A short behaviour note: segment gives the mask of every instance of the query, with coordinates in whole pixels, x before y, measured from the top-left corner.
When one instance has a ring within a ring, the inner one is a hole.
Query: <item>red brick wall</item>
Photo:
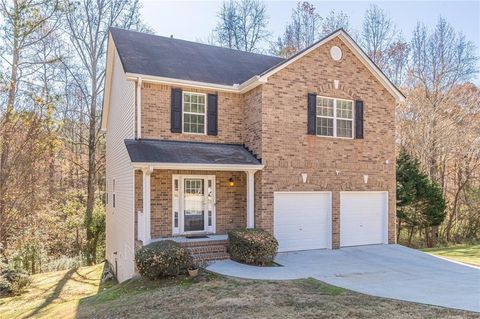
[[[148,83],[144,82],[142,86],[142,138],[181,140],[211,142],[243,144],[244,110],[243,95],[232,93],[217,92],[210,90],[200,90],[186,87],[182,87],[183,91],[206,93],[218,93],[218,136],[181,133],[171,133],[171,127],[170,123],[171,113],[171,86]]]
[[[395,100],[374,77],[367,69],[339,39],[334,39],[278,72],[270,77],[262,90],[262,160],[265,167],[262,173],[262,193],[261,206],[256,213],[262,227],[273,231],[273,191],[333,191],[333,247],[339,247],[339,191],[389,191],[389,242],[395,242],[395,173],[394,131]],[[307,93],[354,100],[359,99],[364,100],[364,139],[342,139],[307,135]],[[338,63],[331,59],[329,52],[332,45],[338,45],[343,51],[343,57]],[[308,173],[308,182],[303,184],[301,173]],[[340,80],[340,89],[334,89],[333,80]],[[368,185],[363,182],[363,174],[369,175]],[[387,159],[390,164],[384,164]],[[338,176],[336,170],[341,171]]]
[[[216,234],[225,234],[227,230],[244,227],[246,226],[246,174],[242,172],[208,171],[189,171],[167,170],[155,170],[151,175],[151,223],[152,239],[172,236],[172,175],[176,174],[185,175],[215,175],[216,189]],[[229,186],[228,183],[231,177],[235,182],[235,186]],[[141,183],[136,185],[136,193],[141,192]]]
[[[395,100],[351,51],[337,38],[308,54],[270,77],[267,83],[248,92],[243,95],[219,92],[218,136],[183,134],[170,133],[170,86],[144,82],[142,92],[142,138],[185,140],[244,144],[261,158],[265,169],[255,174],[255,221],[257,226],[273,231],[273,192],[278,191],[333,191],[333,246],[339,247],[339,213],[340,191],[389,191],[389,242],[395,243],[395,142],[394,138],[395,118]],[[364,101],[364,139],[341,139],[307,135],[307,93],[314,93],[330,97]],[[245,183],[245,173],[203,172],[217,175],[217,232],[245,225],[245,187],[234,190],[223,187],[232,174]],[[171,236],[171,171],[155,171],[152,175],[152,236]],[[343,58],[339,61],[332,60],[328,51],[335,44],[343,50]],[[303,184],[301,173],[308,173],[308,182]],[[183,87],[184,91],[214,92]],[[363,175],[369,175],[368,185],[363,182]],[[340,80],[339,89],[334,88],[334,80]],[[220,203],[221,193],[226,196]]]

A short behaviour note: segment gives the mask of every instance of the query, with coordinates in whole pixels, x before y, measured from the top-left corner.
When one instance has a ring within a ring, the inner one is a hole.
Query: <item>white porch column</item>
[[[247,228],[253,228],[255,227],[254,218],[254,200],[255,196],[254,187],[254,177],[255,171],[253,170],[249,170],[245,173],[247,173]]]
[[[142,238],[143,245],[149,244],[151,240],[151,174],[153,171],[153,167],[147,167],[142,170],[143,172],[143,216],[144,220],[143,225],[144,225],[143,240]]]

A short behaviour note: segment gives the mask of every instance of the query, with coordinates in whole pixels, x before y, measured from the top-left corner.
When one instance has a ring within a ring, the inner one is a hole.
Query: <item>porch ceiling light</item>
[[[231,187],[235,186],[235,180],[234,182],[233,178],[229,178],[228,186],[229,185]]]

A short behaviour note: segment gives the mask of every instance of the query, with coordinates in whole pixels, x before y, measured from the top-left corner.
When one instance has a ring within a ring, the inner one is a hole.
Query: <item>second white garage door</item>
[[[387,230],[388,192],[340,192],[340,246],[352,246],[387,243]]]
[[[274,195],[274,234],[279,243],[279,251],[289,251],[315,249],[331,248],[331,193],[327,192],[276,192]]]

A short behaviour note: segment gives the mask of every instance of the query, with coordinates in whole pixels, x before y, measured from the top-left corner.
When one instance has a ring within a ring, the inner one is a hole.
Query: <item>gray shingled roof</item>
[[[195,164],[218,164],[241,165],[261,165],[260,161],[256,158],[246,149],[242,145],[232,144],[174,141],[141,139],[143,140],[133,140],[129,139],[124,141],[132,163],[172,163]]]
[[[177,39],[124,30],[111,27],[110,31],[125,72],[178,79],[226,85],[240,84],[254,76],[260,74],[264,71],[285,60],[277,57],[246,52]]]

